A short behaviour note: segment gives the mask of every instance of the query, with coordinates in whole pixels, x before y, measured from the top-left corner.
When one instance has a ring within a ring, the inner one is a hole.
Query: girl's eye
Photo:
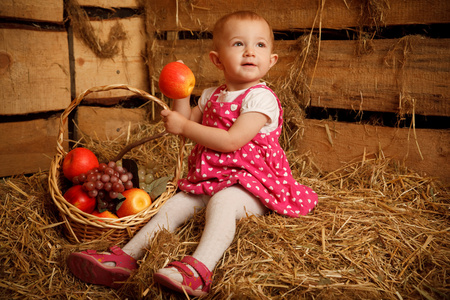
[[[258,47],[264,48],[265,46],[265,44],[261,42],[262,43],[258,43],[257,46]]]
[[[243,46],[243,43],[241,42],[236,42],[232,45],[235,46]]]

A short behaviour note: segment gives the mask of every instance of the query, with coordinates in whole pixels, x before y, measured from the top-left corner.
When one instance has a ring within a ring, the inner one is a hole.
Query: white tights
[[[123,251],[136,259],[142,258],[146,247],[157,232],[162,228],[172,232],[181,225],[188,219],[192,217],[196,211],[206,206],[206,221],[204,231],[198,246],[192,256],[206,265],[209,270],[213,270],[225,251],[230,245],[234,238],[236,227],[236,221],[248,215],[263,215],[267,210],[259,200],[240,186],[232,186],[217,193],[211,197],[203,195],[194,195],[181,192],[168,199],[155,216],[123,247]]]

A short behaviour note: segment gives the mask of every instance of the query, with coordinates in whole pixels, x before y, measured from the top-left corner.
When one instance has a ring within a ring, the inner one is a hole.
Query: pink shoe
[[[168,264],[166,268],[174,267],[179,271],[183,278],[183,283],[180,283],[162,274],[156,273],[154,275],[154,280],[160,284],[173,290],[183,293],[185,292],[191,296],[200,297],[207,295],[209,292],[212,281],[212,274],[210,270],[202,263],[194,258],[190,256],[186,256],[179,262],[173,262]],[[195,277],[193,272],[186,266],[189,265],[195,269],[199,275],[199,277]],[[202,289],[196,289],[200,286],[202,286]]]
[[[70,254],[67,260],[68,266],[72,273],[78,278],[88,283],[103,285],[116,289],[121,287],[124,282],[129,278],[133,270],[137,269],[137,263],[135,259],[127,254],[118,246],[114,246],[110,248],[111,253],[98,253],[94,250],[89,250]],[[117,265],[113,267],[104,265],[103,262],[113,262]]]

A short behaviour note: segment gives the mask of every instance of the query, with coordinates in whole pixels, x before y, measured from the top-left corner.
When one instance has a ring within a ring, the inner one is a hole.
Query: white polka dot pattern
[[[247,144],[240,149],[229,153],[222,153],[211,150],[201,145],[196,145],[189,156],[189,169],[187,177],[179,181],[180,189],[195,194],[205,194],[212,195],[229,186],[239,184],[257,197],[268,208],[280,214],[292,217],[297,217],[308,214],[316,205],[318,198],[315,192],[309,187],[299,184],[293,177],[284,151],[279,144],[278,140],[281,132],[282,124],[282,110],[280,101],[277,97],[280,113],[278,129],[269,133],[258,134]],[[221,128],[227,130],[233,125],[239,114],[242,101],[249,92],[256,88],[265,88],[272,92],[266,85],[256,85],[243,93],[230,103],[217,102],[217,95],[225,86],[219,87],[207,103],[203,116],[203,125]]]

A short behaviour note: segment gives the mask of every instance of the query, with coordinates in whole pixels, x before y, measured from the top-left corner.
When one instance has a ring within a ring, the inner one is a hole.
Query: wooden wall
[[[32,1],[23,0],[0,3],[0,17],[5,19],[0,28],[0,128],[0,136],[6,141],[0,153],[0,177],[48,169],[58,129],[58,116],[76,95],[91,87],[116,83],[124,83],[157,94],[157,78],[162,67],[170,61],[181,59],[196,73],[197,83],[194,93],[197,97],[204,88],[221,83],[222,76],[207,59],[211,41],[207,34],[219,16],[234,10],[251,9],[263,15],[272,25],[276,33],[275,48],[281,58],[265,79],[271,84],[286,80],[304,48],[300,41],[313,30],[312,39],[313,51],[307,56],[308,66],[300,70],[304,86],[298,100],[307,113],[294,146],[299,154],[305,154],[324,172],[336,170],[346,163],[380,155],[392,158],[419,172],[438,177],[450,183],[450,173],[446,167],[450,152],[450,133],[448,124],[450,113],[450,37],[448,33],[450,21],[450,4],[446,1],[433,0],[385,1],[385,7],[372,7],[365,5],[376,1],[348,0],[327,0],[247,1],[229,0],[205,1],[144,1],[144,7],[136,0],[117,1],[95,0],[78,0],[84,11],[89,13],[92,32],[97,41],[107,41],[112,28],[119,24],[125,33],[125,39],[118,41],[118,53],[110,58],[99,58],[78,35],[72,19],[64,20],[64,2],[60,0]],[[108,139],[123,134],[124,128],[146,118],[144,111],[111,107],[131,94],[113,91],[90,95],[73,116],[78,123],[73,132],[66,128],[68,138],[78,138],[79,130]],[[412,119],[411,102],[414,106],[415,130],[411,129]],[[406,113],[399,126],[395,126],[400,113]],[[382,118],[385,124],[372,120]],[[37,133],[27,137],[26,131]],[[364,31],[364,40],[357,36]],[[357,52],[364,45],[365,53]]]
[[[30,173],[49,169],[50,161],[55,152],[58,129],[58,114],[53,113],[63,110],[71,101],[70,87],[71,73],[69,59],[68,35],[63,25],[63,1],[59,0],[27,1],[0,1],[0,17],[3,21],[0,26],[0,141],[0,176],[6,176],[24,173]]]
[[[450,112],[450,40],[448,35],[439,36],[439,32],[448,30],[450,6],[449,2],[416,0],[408,1],[386,1],[386,7],[366,7],[372,1],[279,1],[275,4],[271,1],[226,1],[198,1],[192,6],[174,3],[167,5],[156,1],[149,4],[151,22],[148,31],[166,32],[166,38],[158,39],[151,45],[152,63],[150,69],[156,75],[165,64],[172,60],[181,59],[195,71],[198,81],[195,93],[199,94],[205,87],[218,84],[222,79],[221,74],[208,62],[208,53],[211,46],[211,40],[173,38],[173,31],[188,31],[197,32],[210,31],[216,19],[230,11],[244,9],[254,10],[264,16],[272,25],[276,35],[275,48],[279,55],[279,61],[265,79],[271,84],[288,77],[297,57],[306,49],[299,46],[299,35],[308,34],[314,27],[314,39],[321,35],[320,48],[308,57],[309,67],[299,70],[304,78],[306,92],[299,96],[298,102],[307,103],[307,110],[317,112],[307,114],[296,149],[299,154],[307,154],[322,171],[333,171],[348,163],[378,156],[390,157],[421,173],[439,177],[445,181],[450,182],[450,170],[446,167],[450,152],[450,134],[448,123]],[[390,118],[390,126],[380,126],[371,120],[370,116]],[[406,112],[406,120],[399,126],[395,126],[398,116]],[[358,55],[358,46],[365,46],[367,52]],[[362,30],[369,38],[359,40],[358,35]],[[412,100],[415,119],[413,123],[411,107]],[[361,115],[365,115],[367,121],[361,122]],[[436,122],[447,124],[436,127]],[[411,123],[418,127],[412,131]],[[420,123],[417,119],[430,121]],[[381,9],[378,15],[374,8]]]

